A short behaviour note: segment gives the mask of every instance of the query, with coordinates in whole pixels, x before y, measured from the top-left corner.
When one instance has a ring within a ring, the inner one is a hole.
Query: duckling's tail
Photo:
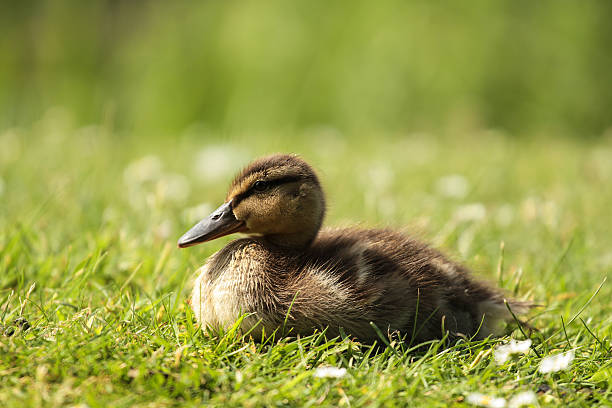
[[[521,317],[525,315],[532,309],[538,307],[543,306],[530,301],[521,301],[513,299],[508,300],[504,299],[504,302],[509,312],[510,317],[505,320],[509,322],[515,321],[520,327],[527,328],[531,332],[535,331],[539,331],[536,327],[532,326],[529,322]]]
[[[519,315],[523,315],[529,312],[533,308],[539,306],[534,303],[530,301],[523,301],[512,299],[504,299],[504,303],[510,314]]]
[[[503,331],[504,323],[510,323],[515,322],[522,327],[526,327],[530,330],[536,330],[527,322],[520,318],[528,313],[532,308],[537,306],[533,302],[510,299],[490,299],[482,301],[478,304],[479,314],[482,318],[481,328],[478,331],[477,338],[481,339],[491,335],[500,335]]]

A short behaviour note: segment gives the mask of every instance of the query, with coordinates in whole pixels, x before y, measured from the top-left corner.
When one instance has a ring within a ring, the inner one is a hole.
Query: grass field
[[[30,127],[0,131],[0,405],[7,407],[41,406],[148,407],[216,405],[237,406],[469,406],[465,399],[473,391],[509,399],[521,392],[534,391],[541,406],[612,406],[611,318],[612,272],[612,138],[586,142],[554,138],[518,139],[494,131],[456,130],[445,135],[361,134],[344,135],[331,128],[273,134],[215,134],[195,129],[171,139],[128,139],[102,126],[76,127],[62,111],[52,111]],[[199,218],[221,203],[232,174],[254,156],[277,151],[299,152],[319,170],[330,203],[326,225],[382,225],[405,229],[470,266],[478,276],[500,284],[508,293],[543,305],[530,315],[530,323],[538,328],[531,351],[497,366],[492,351],[497,344],[526,337],[514,326],[505,338],[458,343],[445,350],[437,342],[416,353],[397,341],[377,350],[349,339],[326,339],[323,335],[258,344],[235,333],[204,333],[197,327],[186,303],[195,269],[232,237],[185,250],[176,249],[176,239]],[[537,370],[542,357],[574,349],[575,359],[567,370],[544,375]],[[316,368],[327,366],[347,368],[342,378],[318,378]]]

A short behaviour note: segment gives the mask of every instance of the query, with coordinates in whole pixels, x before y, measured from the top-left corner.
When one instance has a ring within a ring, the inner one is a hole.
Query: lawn
[[[146,407],[217,405],[244,406],[467,406],[466,397],[474,391],[508,399],[524,391],[534,391],[541,406],[612,405],[611,296],[612,245],[610,207],[612,200],[612,140],[593,142],[550,138],[518,139],[495,131],[457,130],[444,136],[420,134],[343,134],[331,128],[273,134],[214,134],[195,130],[167,139],[128,138],[100,126],[76,127],[64,111],[52,111],[28,128],[5,129],[0,134],[0,375],[0,405],[7,407],[41,406]],[[187,302],[196,267],[233,237],[180,251],[175,240],[200,217],[221,203],[232,174],[253,157],[276,151],[297,152],[311,162],[320,173],[330,203],[326,225],[382,225],[402,229],[434,245],[472,268],[478,276],[499,284],[511,295],[541,304],[528,319],[540,332],[529,333],[511,325],[505,337],[475,342],[461,341],[445,349],[437,342],[415,351],[399,341],[368,346],[349,338],[326,338],[324,334],[257,343],[232,330],[225,333],[205,332],[196,326]],[[526,335],[534,342],[529,352],[497,365],[493,348],[511,339],[524,340]],[[542,358],[573,349],[576,358],[566,370],[545,374],[537,370]],[[338,378],[319,378],[317,367],[345,367],[346,373]]]

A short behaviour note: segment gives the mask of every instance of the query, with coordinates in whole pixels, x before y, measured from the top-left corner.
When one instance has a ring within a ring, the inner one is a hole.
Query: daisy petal
[[[473,405],[484,407],[498,408],[502,408],[506,407],[506,401],[504,398],[492,397],[484,394],[478,393],[470,393],[466,398],[467,402]]]
[[[341,378],[345,376],[347,372],[346,368],[326,367],[319,367],[314,371],[314,376],[318,378]]]
[[[539,370],[542,373],[548,373],[555,372],[567,369],[569,367],[575,356],[574,351],[570,350],[570,351],[546,357],[542,359],[540,363]]]
[[[525,391],[527,392],[522,392],[513,397],[509,402],[508,407],[511,408],[519,408],[525,406],[537,406],[538,404],[537,398],[536,394],[532,391]]]

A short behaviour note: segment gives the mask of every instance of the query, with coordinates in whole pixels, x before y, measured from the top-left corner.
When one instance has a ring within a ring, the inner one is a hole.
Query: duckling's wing
[[[440,337],[446,331],[456,335],[485,337],[498,331],[498,323],[511,318],[501,292],[473,278],[468,269],[449,260],[440,253],[420,242],[393,231],[383,230],[350,230],[327,230],[321,233],[306,256],[307,262],[304,275],[310,279],[311,292],[320,295],[317,303],[334,312],[329,320],[351,321],[357,315],[359,319],[358,328],[362,331],[363,320],[372,321],[383,330],[396,330],[414,336],[416,341]],[[515,302],[510,304],[519,313],[525,311],[528,305]],[[302,284],[307,280],[297,280],[296,286]]]

